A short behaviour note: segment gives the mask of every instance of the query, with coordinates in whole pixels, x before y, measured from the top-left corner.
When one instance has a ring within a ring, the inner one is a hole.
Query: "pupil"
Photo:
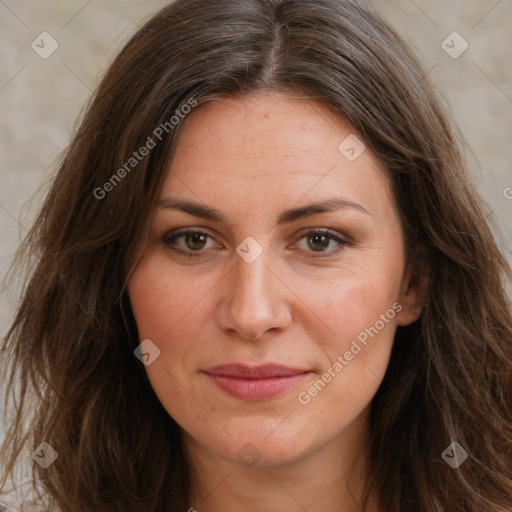
[[[197,233],[192,233],[191,235],[190,233],[187,242],[190,241],[189,248],[194,249],[199,249],[203,247],[205,242],[204,238],[205,238],[203,234]],[[194,247],[195,244],[199,244],[199,247]]]
[[[322,249],[324,249],[328,247],[329,243],[329,237],[325,235],[321,234],[311,235],[311,241],[312,239],[314,245],[320,245]],[[323,239],[323,243],[319,240]]]

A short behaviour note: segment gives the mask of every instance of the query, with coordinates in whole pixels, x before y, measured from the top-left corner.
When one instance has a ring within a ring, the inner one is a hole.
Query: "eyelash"
[[[171,250],[178,253],[183,254],[189,257],[199,257],[206,250],[190,251],[183,250],[172,245],[176,240],[184,236],[196,234],[201,234],[213,239],[208,233],[197,229],[189,228],[180,231],[176,233],[167,233],[162,238],[162,243]],[[334,249],[318,252],[319,253],[312,252],[311,257],[316,258],[329,257],[335,255],[345,247],[351,245],[351,242],[336,235],[327,229],[314,229],[302,235],[298,240],[316,235],[324,235],[340,244]]]

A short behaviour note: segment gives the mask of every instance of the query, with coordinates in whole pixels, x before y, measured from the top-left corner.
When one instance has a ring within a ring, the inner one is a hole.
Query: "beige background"
[[[45,0],[0,0],[0,152],[0,273],[1,277],[41,201],[41,189],[48,179],[56,158],[65,147],[78,115],[108,63],[141,23],[166,2],[154,0]],[[504,248],[510,258],[512,243],[512,188],[507,200],[505,191],[512,186],[512,65],[512,0],[383,0],[374,2],[390,21],[415,48],[447,102],[468,143],[472,170],[479,188],[497,217],[504,235]],[[455,30],[470,44],[468,50],[455,60],[441,48],[442,41]],[[18,286],[13,286],[0,296],[0,337],[6,332]],[[45,30],[58,42],[58,48],[48,59],[43,59],[31,48],[31,44]]]

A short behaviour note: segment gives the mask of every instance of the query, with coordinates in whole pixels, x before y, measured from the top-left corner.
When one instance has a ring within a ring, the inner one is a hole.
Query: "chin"
[[[286,433],[279,433],[276,438],[276,431],[269,428],[255,426],[255,420],[247,420],[247,429],[244,421],[240,421],[238,427],[239,433],[227,428],[231,435],[224,433],[219,437],[212,437],[210,432],[202,432],[194,436],[194,444],[199,444],[215,455],[247,468],[257,467],[262,468],[269,468],[286,465],[294,462],[314,450],[316,444],[322,445],[321,439],[308,439],[303,432],[296,431],[288,426]]]

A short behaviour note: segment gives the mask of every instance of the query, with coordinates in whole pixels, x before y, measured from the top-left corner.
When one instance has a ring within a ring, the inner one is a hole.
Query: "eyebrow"
[[[278,225],[286,224],[318,214],[336,211],[343,208],[351,208],[368,215],[372,215],[366,208],[359,204],[341,197],[334,197],[320,202],[286,210],[281,213],[277,221]],[[171,209],[178,210],[191,215],[209,220],[229,224],[221,212],[206,205],[188,200],[169,197],[158,200],[157,209]]]

